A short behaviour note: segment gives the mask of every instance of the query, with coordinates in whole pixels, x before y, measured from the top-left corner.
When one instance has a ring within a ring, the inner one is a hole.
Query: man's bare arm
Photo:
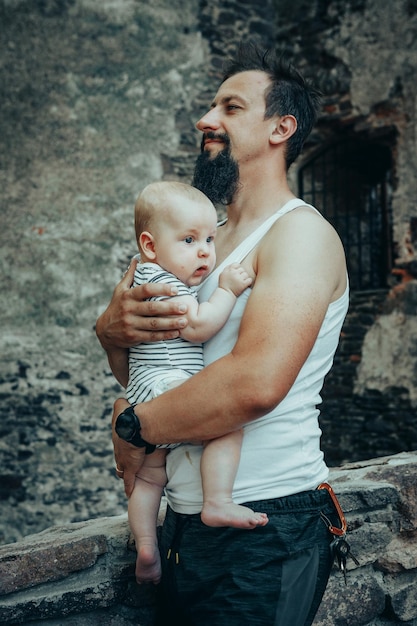
[[[142,425],[142,437],[151,443],[161,443],[214,438],[234,430],[272,410],[288,393],[313,346],[330,302],[335,298],[335,293],[346,286],[346,271],[342,246],[337,236],[320,216],[311,215],[308,219],[304,214],[304,218],[285,220],[266,238],[257,257],[257,277],[243,317],[237,342],[232,352],[216,361],[181,386],[135,408]]]
[[[119,398],[115,402],[112,420],[112,438],[114,449],[114,454],[116,465],[116,471],[119,477],[123,478],[126,496],[129,498],[134,488],[136,475],[140,470],[145,458],[145,449],[136,447],[131,444],[124,441],[117,435],[114,428],[117,417],[129,404],[125,399]]]

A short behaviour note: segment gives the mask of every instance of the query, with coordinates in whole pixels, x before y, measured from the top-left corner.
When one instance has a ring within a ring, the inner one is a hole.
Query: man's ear
[[[148,231],[144,231],[139,235],[138,245],[142,256],[148,260],[152,261],[156,259],[156,254],[155,247],[154,238],[151,233],[147,232]]]
[[[292,115],[285,115],[277,118],[274,127],[270,136],[270,142],[273,144],[277,144],[282,143],[286,141],[296,132],[297,126],[297,122],[296,118]]]

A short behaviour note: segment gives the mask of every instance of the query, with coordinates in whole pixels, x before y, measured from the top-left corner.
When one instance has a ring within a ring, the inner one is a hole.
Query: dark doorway
[[[315,206],[337,230],[343,242],[347,258],[351,288],[355,290],[368,290],[385,288],[392,265],[391,207],[391,154],[388,146],[353,138],[330,144],[317,152],[300,168],[298,175],[299,195],[307,202]]]

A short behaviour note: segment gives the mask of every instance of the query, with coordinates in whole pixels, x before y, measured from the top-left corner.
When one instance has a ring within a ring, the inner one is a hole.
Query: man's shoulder
[[[345,255],[342,243],[338,234],[333,226],[317,211],[308,206],[300,206],[300,207],[282,216],[270,229],[258,248],[257,253],[258,270],[268,272],[288,272],[291,266],[301,272],[309,273],[314,272],[324,265],[333,267],[326,270],[337,272],[339,267],[343,267]]]
[[[329,237],[334,238],[340,238],[335,229],[331,224],[318,210],[311,206],[304,204],[300,200],[300,205],[287,213],[278,219],[267,233],[271,238],[290,237],[297,239],[303,237],[309,237],[310,243],[314,245],[314,240],[313,236],[320,239]]]

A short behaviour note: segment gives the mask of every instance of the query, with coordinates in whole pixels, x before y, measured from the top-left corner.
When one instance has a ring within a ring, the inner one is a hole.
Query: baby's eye
[[[208,243],[212,243],[214,241],[214,237],[213,236],[209,236],[208,238],[207,236],[206,242]]]
[[[185,237],[184,241],[186,242],[184,243],[191,244],[193,241],[193,237],[189,236],[187,237]]]

